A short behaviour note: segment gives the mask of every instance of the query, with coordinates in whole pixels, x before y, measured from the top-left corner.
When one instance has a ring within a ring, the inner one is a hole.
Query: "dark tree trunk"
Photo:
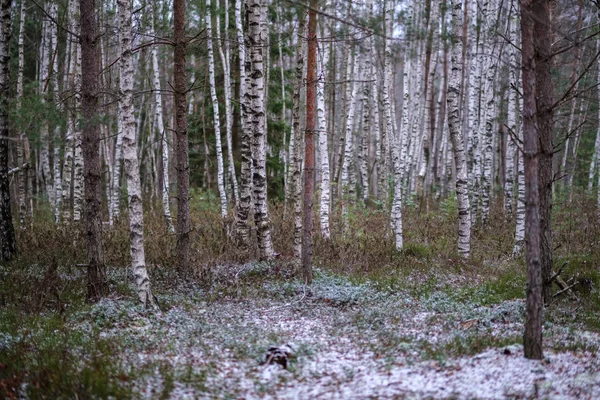
[[[82,109],[83,119],[82,140],[84,167],[84,215],[85,237],[88,259],[88,299],[96,300],[107,294],[108,290],[103,256],[102,237],[101,204],[101,186],[100,137],[97,112],[98,102],[98,78],[99,74],[98,45],[98,31],[96,19],[95,0],[81,0],[80,4],[81,32],[80,37],[82,56]]]
[[[554,111],[553,107],[554,97],[552,78],[552,67],[551,50],[552,30],[550,18],[550,0],[534,0],[531,4],[531,10],[535,16],[534,35],[535,63],[536,97],[539,150],[539,164],[538,171],[540,227],[540,243],[541,247],[540,260],[542,268],[543,295],[546,305],[551,299],[551,284],[547,283],[552,276],[553,258],[553,249],[551,220],[552,216],[553,154],[553,148],[552,137],[553,133]]]
[[[526,358],[539,359],[543,358],[542,341],[543,304],[542,299],[542,279],[540,253],[540,227],[538,173],[539,163],[537,122],[536,117],[536,72],[534,50],[534,18],[539,15],[533,11],[532,0],[521,0],[522,59],[523,107],[523,147],[525,179],[525,188],[526,210],[525,223],[527,235],[526,241],[527,285],[526,316],[524,338],[524,352]]]
[[[313,213],[313,202],[315,171],[315,159],[314,136],[316,117],[316,92],[317,78],[316,74],[317,66],[317,16],[316,11],[318,7],[318,0],[311,0],[310,5],[308,28],[307,84],[306,95],[306,115],[305,148],[304,185],[303,218],[303,235],[302,258],[303,274],[306,285],[312,283],[313,229],[314,222]]]
[[[10,189],[8,175],[8,165],[9,151],[8,147],[9,127],[9,77],[10,55],[9,47],[11,34],[11,0],[2,0],[0,4],[0,261],[6,261],[12,259],[16,252],[16,242],[14,229],[12,221],[10,194]]]
[[[190,240],[189,236],[190,226],[189,193],[189,171],[187,114],[185,56],[186,45],[185,32],[185,0],[174,0],[173,6],[174,10],[174,38],[175,42],[174,53],[174,77],[176,125],[175,144],[178,197],[177,201],[178,207],[176,232],[177,238],[177,254],[181,271],[187,271],[189,266],[189,258]]]

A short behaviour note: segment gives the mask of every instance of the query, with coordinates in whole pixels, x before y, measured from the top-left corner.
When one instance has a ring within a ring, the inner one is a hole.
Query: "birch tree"
[[[321,185],[320,206],[319,208],[321,233],[325,239],[330,239],[330,223],[329,218],[331,198],[330,195],[330,173],[329,158],[328,135],[325,107],[325,82],[327,74],[327,68],[330,58],[330,45],[323,42],[321,56],[318,60],[318,78],[316,91],[317,103],[317,114],[320,162],[321,170]],[[332,30],[330,21],[326,20],[324,27],[327,35],[331,36]],[[324,12],[329,11],[330,2],[327,0],[324,7]]]
[[[206,0],[207,13],[205,18],[207,39],[208,58],[209,78],[210,91],[213,108],[213,116],[216,146],[217,162],[217,181],[221,207],[221,214],[224,219],[227,215],[227,200],[224,183],[224,168],[221,138],[218,100],[216,91],[215,74],[215,65],[212,36],[212,23],[211,0]]]
[[[9,140],[9,103],[10,53],[9,48],[11,36],[11,0],[1,0],[0,3],[0,261],[7,261],[11,259],[15,256],[17,251],[15,234],[12,221],[10,193],[8,174]]]
[[[220,27],[219,6],[219,0],[216,0],[216,6],[217,16],[216,21],[217,39],[218,49],[223,67],[224,83],[224,90],[226,129],[226,142],[228,153],[228,169],[234,193],[235,204],[239,203],[239,195],[233,155],[232,132],[233,115],[231,103],[231,79],[230,56],[230,43],[226,33],[229,31],[229,9],[228,0],[224,0],[225,8],[225,35],[224,44],[222,44]]]
[[[392,84],[393,80],[392,69],[392,59],[391,44],[389,40],[393,32],[392,18],[393,8],[393,2],[386,0],[385,7],[385,16],[384,23],[386,35],[384,42],[385,51],[384,58],[384,73],[382,97],[383,103],[386,136],[391,147],[393,160],[394,182],[394,191],[391,215],[391,224],[394,234],[396,250],[401,250],[403,246],[402,207],[402,173],[400,161],[400,153],[399,144],[394,131],[393,118],[395,118],[392,103]]]
[[[26,143],[27,139],[24,129],[21,127],[18,132],[17,149],[17,162],[18,166],[23,167],[18,172],[17,178],[18,182],[18,191],[19,219],[21,228],[25,228],[25,221],[27,214],[27,178],[30,162],[29,157],[25,158],[25,147],[29,145]],[[19,113],[22,107],[23,87],[24,63],[24,42],[25,20],[26,11],[25,2],[22,0],[20,9],[19,30],[17,42],[18,50],[18,64],[17,77],[16,100],[16,109]],[[21,166],[28,165],[25,167]]]
[[[268,210],[267,193],[266,152],[266,125],[265,82],[263,63],[263,56],[267,35],[267,7],[266,0],[247,0],[246,7],[248,26],[248,35],[252,38],[251,42],[255,43],[250,54],[252,70],[250,81],[246,89],[251,92],[252,102],[253,154],[253,179],[254,209],[254,219],[257,229],[259,253],[260,259],[265,260],[272,259],[274,253],[271,238],[270,218]]]
[[[161,197],[163,212],[169,232],[174,231],[170,209],[169,196],[170,181],[169,174],[169,152],[168,137],[163,118],[162,97],[160,78],[160,73],[158,59],[158,48],[155,44],[151,49],[152,69],[152,85],[154,93],[155,130],[158,136],[160,143],[162,162],[163,167],[162,174],[162,184]],[[154,25],[154,15],[150,23],[150,34],[153,38],[155,34]]]
[[[451,0],[451,33],[452,37],[451,52],[451,72],[448,84],[447,107],[449,132],[453,150],[456,169],[456,192],[458,203],[458,251],[460,255],[466,258],[470,256],[471,226],[470,210],[468,194],[467,167],[462,133],[460,129],[460,110],[459,99],[461,94],[462,56],[462,2],[458,0]]]
[[[125,175],[126,173],[129,209],[130,231],[130,251],[133,275],[136,282],[138,297],[144,306],[150,306],[155,304],[151,289],[146,266],[143,227],[143,208],[136,137],[135,133],[136,127],[133,111],[133,78],[134,80],[132,53],[132,33],[131,8],[132,4],[130,0],[117,0],[118,7],[120,42],[120,115],[122,130],[122,140]]]

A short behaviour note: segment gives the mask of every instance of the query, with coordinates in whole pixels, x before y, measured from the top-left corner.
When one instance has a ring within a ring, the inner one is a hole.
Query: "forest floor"
[[[211,285],[174,284],[166,278],[155,287],[162,310],[146,310],[136,303],[131,284],[123,270],[111,270],[112,295],[95,304],[72,301],[27,316],[9,309],[0,310],[0,395],[9,398],[174,398],[316,399],[413,398],[491,399],[512,398],[600,398],[600,360],[597,355],[600,338],[594,327],[581,321],[580,305],[566,297],[548,310],[544,330],[545,360],[537,361],[524,359],[521,341],[524,315],[523,279],[510,274],[492,280],[473,275],[469,278],[449,272],[411,273],[403,281],[355,279],[319,269],[310,288],[271,265],[255,263],[212,268]],[[263,362],[268,347],[289,345],[293,352],[287,367]],[[73,281],[73,287],[83,287],[83,274],[71,273],[59,276],[62,281]],[[52,294],[46,293],[48,303],[54,301]]]

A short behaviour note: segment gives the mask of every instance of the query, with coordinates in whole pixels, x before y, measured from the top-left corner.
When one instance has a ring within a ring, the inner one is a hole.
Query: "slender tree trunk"
[[[118,7],[120,42],[120,116],[122,129],[124,166],[127,182],[127,188],[129,208],[130,232],[130,250],[133,275],[136,282],[138,297],[144,306],[150,306],[155,304],[146,267],[143,230],[143,210],[136,137],[136,125],[133,110],[133,83],[134,75],[132,55],[132,41],[131,0],[117,0]]]
[[[515,48],[518,38],[517,33],[518,18],[515,12],[511,12],[509,20],[510,43],[508,44],[509,52],[509,87],[507,124],[509,129],[509,136],[507,141],[505,178],[504,191],[504,209],[505,213],[508,217],[512,216],[513,208],[514,180],[514,159],[516,147],[513,137],[520,129],[517,128],[518,108],[517,89],[519,88],[517,77],[517,51]]]
[[[177,242],[177,254],[181,271],[187,271],[189,266],[190,234],[191,225],[190,221],[189,192],[189,174],[188,137],[187,106],[187,89],[185,53],[186,49],[185,24],[185,0],[174,0],[173,4],[174,26],[174,88],[175,94],[174,99],[176,124],[175,141],[175,147],[178,195],[177,224],[176,228]]]
[[[258,14],[247,11],[246,18],[252,17],[252,20],[247,20],[247,34],[245,38],[246,42],[245,49],[241,44],[239,47],[239,56],[245,60],[245,65],[240,67],[240,94],[242,121],[242,134],[240,146],[241,165],[240,176],[240,200],[238,203],[237,211],[236,230],[238,241],[245,250],[250,246],[250,229],[248,222],[252,206],[252,162],[253,116],[258,110],[254,110],[254,100],[252,96],[255,84],[253,73],[256,67],[253,65],[254,53],[258,44],[254,41],[259,39],[258,26],[260,22]],[[238,41],[240,40],[241,30],[241,20],[238,25]],[[236,1],[236,20],[239,12],[238,3]],[[249,51],[250,57],[245,57],[245,51]]]
[[[545,304],[549,302],[552,296],[550,279],[552,274],[553,260],[553,249],[551,221],[552,217],[553,155],[553,145],[552,141],[554,113],[554,92],[552,80],[552,69],[551,46],[553,30],[550,17],[550,0],[534,0],[531,4],[531,10],[535,17],[534,38],[535,56],[536,92],[538,139],[540,147],[538,175],[540,231],[540,260],[542,268],[543,295]]]
[[[394,125],[393,120],[395,116],[392,103],[394,100],[392,95],[393,85],[391,44],[388,38],[392,36],[393,32],[392,14],[393,12],[393,1],[386,1],[385,10],[385,20],[384,20],[386,36],[384,43],[385,48],[384,61],[383,98],[384,115],[386,136],[392,152],[394,179],[394,191],[391,214],[391,224],[395,239],[395,249],[400,251],[403,247],[402,204],[402,170],[400,157],[401,153],[399,148],[400,144],[394,130]]]
[[[226,142],[228,153],[228,171],[232,184],[234,194],[235,204],[239,204],[239,194],[233,155],[232,133],[233,115],[231,103],[231,81],[230,56],[230,47],[228,35],[229,27],[229,8],[228,4],[229,0],[225,0],[225,36],[224,45],[221,44],[220,20],[219,11],[219,0],[217,0],[216,4],[217,20],[216,18],[217,45],[223,67],[224,80],[226,131]]]
[[[17,165],[22,166],[26,163],[27,166],[19,171],[17,176],[18,182],[19,218],[21,228],[25,228],[25,222],[27,215],[27,175],[30,168],[30,160],[25,158],[25,152],[24,150],[26,138],[26,134],[22,127],[19,126],[17,146]],[[20,10],[19,34],[18,39],[18,63],[17,80],[16,103],[16,109],[19,113],[22,107],[23,87],[24,63],[24,42],[25,20],[26,11],[25,2],[22,0]]]
[[[302,261],[303,267],[303,276],[306,284],[312,284],[313,232],[314,217],[313,214],[313,200],[315,173],[315,160],[314,133],[316,125],[316,101],[317,79],[317,18],[318,0],[310,0],[310,6],[308,28],[308,40],[306,106],[305,160],[304,167],[304,200],[303,247]]]
[[[218,190],[220,198],[221,210],[221,214],[224,219],[227,215],[227,200],[224,182],[224,168],[220,126],[219,107],[216,91],[215,74],[215,66],[212,35],[212,27],[211,0],[206,0],[207,13],[205,19],[206,27],[208,55],[209,77],[211,99],[212,99],[214,123],[216,154],[217,152],[217,176]]]
[[[290,153],[292,157],[290,168],[291,174],[291,194],[293,207],[294,221],[294,233],[293,240],[294,258],[299,263],[301,262],[302,252],[302,241],[303,223],[302,212],[303,208],[302,203],[302,156],[304,148],[304,138],[300,128],[300,99],[301,89],[303,85],[303,74],[305,58],[304,49],[305,51],[305,17],[303,16],[299,24],[298,31],[298,42],[296,50],[296,65],[294,89],[292,99],[293,103],[292,116],[292,134],[290,140]]]
[[[526,358],[537,359],[543,359],[542,340],[543,307],[542,298],[543,279],[541,271],[540,220],[539,210],[538,167],[539,151],[537,146],[538,138],[536,115],[536,103],[538,78],[536,72],[534,21],[539,17],[534,3],[541,0],[521,0],[521,22],[522,40],[521,45],[522,55],[523,107],[523,129],[525,177],[526,215],[526,225],[528,234],[526,243],[527,277],[527,289],[526,316],[524,338],[524,350]]]
[[[98,61],[98,30],[97,26],[95,0],[80,0],[80,24],[83,28],[80,35],[82,58],[82,85],[83,137],[83,146],[85,192],[84,213],[85,233],[88,263],[88,299],[96,300],[107,294],[108,290],[103,254],[102,238],[101,203],[101,170],[99,148],[100,137],[99,132],[97,106],[98,108],[98,78],[99,74]]]
[[[73,86],[75,93],[74,98],[75,102],[74,135],[74,162],[73,185],[73,222],[80,222],[84,205],[84,164],[82,142],[82,129],[81,124],[76,122],[80,119],[82,111],[82,51],[81,44],[78,42],[78,47],[76,60]],[[81,22],[78,25],[78,32],[81,32]],[[81,9],[81,3],[79,5]],[[80,16],[80,22],[82,20]]]
[[[485,96],[482,100],[482,109],[485,104],[485,127],[483,139],[483,170],[482,195],[482,226],[486,225],[489,212],[489,206],[493,188],[493,150],[494,126],[497,115],[496,108],[496,99],[495,88],[497,65],[497,56],[493,52],[495,48],[494,43],[496,36],[495,31],[495,27],[497,4],[497,0],[490,0],[489,2],[485,1],[483,7],[484,29],[484,54],[488,59],[486,63],[487,67],[484,92]]]
[[[159,65],[158,58],[158,46],[154,45],[151,50],[152,66],[152,83],[154,92],[154,107],[156,126],[155,130],[158,135],[158,140],[160,141],[160,145],[163,169],[162,170],[162,184],[161,197],[163,212],[166,222],[168,231],[173,232],[174,230],[170,208],[169,195],[170,182],[169,171],[169,154],[168,135],[164,125]],[[152,16],[150,34],[154,36],[154,18]]]
[[[252,148],[253,164],[254,221],[257,227],[259,254],[261,260],[267,260],[272,259],[274,253],[271,238],[270,220],[268,210],[266,172],[266,147],[267,143],[265,95],[265,79],[263,65],[263,54],[267,37],[267,7],[266,0],[247,0],[246,7],[248,26],[248,35],[254,45],[250,54],[252,70],[250,86],[246,88],[251,92],[252,108],[253,150]]]
[[[9,139],[9,102],[10,52],[9,48],[11,36],[11,0],[2,0],[0,3],[0,261],[7,261],[11,259],[15,256],[17,251],[15,234],[12,220],[10,194],[10,188],[8,176]]]
[[[451,32],[453,39],[451,54],[451,70],[450,79],[448,85],[448,93],[447,97],[448,107],[448,121],[449,131],[453,149],[456,168],[456,192],[458,203],[458,218],[459,228],[458,253],[465,258],[470,256],[470,230],[471,226],[470,209],[468,194],[468,188],[467,165],[462,133],[460,127],[460,105],[459,100],[462,90],[461,85],[462,67],[462,20],[461,1],[457,0],[452,0],[451,7],[452,15],[451,19],[452,23]]]
[[[61,124],[55,122],[54,133],[53,137],[56,139],[53,144],[53,162],[52,197],[54,200],[53,204],[55,217],[55,222],[59,223],[60,217],[62,194],[62,181],[60,155],[60,144],[63,143]],[[63,108],[59,98],[58,75],[58,38],[57,25],[53,22],[50,26],[51,52],[51,72],[50,76],[52,84],[52,99],[54,107],[59,114],[63,113]],[[58,8],[56,2],[50,2],[49,13],[52,19],[58,20]]]
[[[592,161],[590,165],[588,180],[588,190],[591,194],[593,188],[593,184],[594,174],[597,168],[597,164],[600,163],[600,106],[598,112],[598,125],[595,142],[594,148],[594,152],[592,156]],[[599,216],[600,214],[600,185],[598,185],[598,204]],[[598,60],[598,71],[597,80],[600,84],[600,57]],[[600,41],[597,41],[596,53],[600,53]],[[600,105],[600,89],[598,92],[598,101]],[[599,174],[599,180],[600,178],[600,172]],[[600,15],[599,18],[600,21]]]
[[[356,98],[358,90],[358,82],[351,82],[351,80],[359,80],[351,78],[354,76],[359,76],[359,71],[360,57],[358,48],[349,48],[349,52],[353,50],[352,61],[348,60],[347,78],[346,117],[345,131],[343,145],[343,160],[341,170],[341,191],[342,213],[344,231],[346,232],[348,228],[348,205],[354,202],[354,188],[351,182],[352,169],[354,168],[354,148],[353,133],[356,105]]]
[[[325,82],[327,74],[327,67],[330,61],[330,43],[324,43],[322,52],[323,56],[319,59],[320,63],[319,73],[317,85],[317,113],[321,172],[321,186],[320,209],[320,219],[321,233],[325,239],[330,239],[330,224],[331,190],[328,137],[328,125],[326,120],[325,99]],[[326,35],[331,36],[332,31],[330,22],[326,21],[325,26]],[[325,4],[324,13],[331,9],[329,0]]]
[[[114,151],[113,168],[111,180],[111,184],[112,188],[111,192],[109,214],[109,221],[110,225],[113,225],[114,220],[118,218],[120,214],[120,203],[121,187],[120,183],[121,173],[121,165],[123,161],[123,148],[122,144],[123,140],[123,133],[122,118],[119,116],[117,123],[117,136]],[[119,114],[122,107],[120,98],[118,102]],[[119,81],[122,81],[122,71],[119,71]]]

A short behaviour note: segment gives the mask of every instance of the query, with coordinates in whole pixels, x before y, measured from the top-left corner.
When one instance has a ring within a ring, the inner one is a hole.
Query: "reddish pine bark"
[[[315,171],[315,160],[314,135],[316,120],[316,90],[317,78],[316,74],[317,66],[317,16],[316,11],[318,7],[318,0],[311,0],[310,5],[308,29],[307,85],[306,98],[306,120],[305,143],[304,189],[303,232],[302,261],[303,273],[305,283],[310,284],[312,281],[312,267],[313,245],[312,237],[314,228],[313,209],[313,202]]]
[[[185,0],[174,0],[173,6],[174,10],[174,88],[175,92],[174,99],[176,120],[175,147],[178,194],[177,204],[178,204],[176,232],[177,240],[177,254],[181,271],[187,271],[189,266],[189,256],[190,242],[189,233],[190,229],[189,190],[189,168],[187,114],[185,55],[186,46],[185,31]]]
[[[99,150],[100,136],[97,111],[98,105],[98,78],[99,74],[98,45],[98,31],[96,16],[95,0],[80,0],[80,18],[81,32],[80,37],[82,56],[82,112],[83,116],[82,145],[84,165],[84,217],[85,237],[88,260],[87,280],[88,288],[88,299],[96,300],[107,294],[108,290],[103,256],[102,237],[101,204],[101,167]]]
[[[540,228],[538,176],[539,160],[538,145],[538,136],[536,100],[536,71],[534,43],[534,8],[531,0],[521,0],[522,59],[523,107],[523,148],[525,179],[525,191],[526,209],[525,224],[527,233],[526,248],[527,274],[527,287],[526,316],[524,338],[524,352],[526,358],[539,359],[543,358],[542,343],[542,312],[543,308],[542,297],[542,281],[540,251]]]

